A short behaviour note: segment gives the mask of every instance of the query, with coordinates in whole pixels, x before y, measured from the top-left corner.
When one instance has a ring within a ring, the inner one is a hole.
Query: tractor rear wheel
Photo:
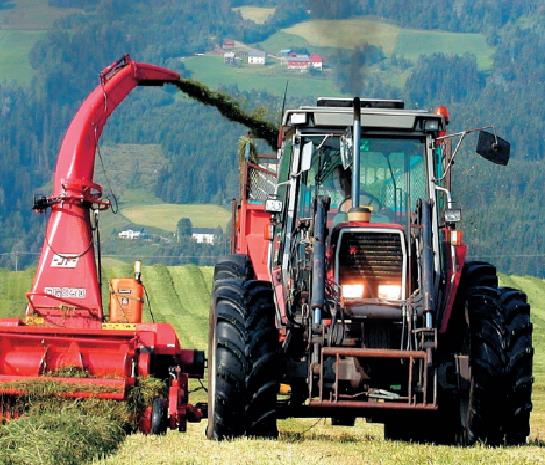
[[[207,436],[211,439],[220,439],[231,438],[245,435],[252,436],[273,437],[277,435],[276,424],[276,394],[278,390],[278,336],[275,326],[275,310],[270,283],[252,280],[248,281],[236,280],[220,280],[216,282],[210,317],[209,348],[209,403]]]
[[[240,254],[235,254],[219,258],[215,266],[214,275],[214,282],[227,279],[251,279],[253,275],[253,268],[248,256]]]
[[[525,295],[515,289],[477,286],[469,288],[466,303],[466,317],[469,333],[469,346],[468,350],[470,370],[469,390],[460,400],[461,441],[465,443],[484,442],[490,445],[513,444],[523,444],[529,432],[529,417],[531,409],[532,359],[530,308]]]

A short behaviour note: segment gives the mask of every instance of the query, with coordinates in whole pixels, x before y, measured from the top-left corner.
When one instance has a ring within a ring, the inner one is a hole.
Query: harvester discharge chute
[[[116,280],[116,288],[110,293],[113,303],[109,317],[105,314],[101,294],[100,261],[99,242],[93,233],[97,228],[98,211],[110,208],[110,200],[102,198],[102,187],[93,181],[95,157],[98,141],[108,117],[136,86],[158,86],[177,83],[181,78],[176,72],[160,67],[135,62],[127,55],[102,71],[99,84],[84,101],[71,123],[62,142],[54,175],[52,196],[35,199],[34,209],[40,211],[51,210],[41,253],[31,291],[27,293],[28,303],[23,320],[15,318],[0,319],[0,415],[4,420],[18,415],[22,412],[13,406],[16,398],[40,386],[54,386],[55,393],[62,397],[114,399],[120,401],[129,401],[143,381],[151,377],[165,381],[157,395],[142,406],[137,414],[138,429],[146,433],[158,433],[170,428],[184,430],[188,421],[200,421],[203,415],[201,409],[188,403],[188,377],[202,378],[204,369],[204,352],[182,348],[174,330],[169,323],[142,323],[143,293],[139,267],[135,269],[135,279]]]

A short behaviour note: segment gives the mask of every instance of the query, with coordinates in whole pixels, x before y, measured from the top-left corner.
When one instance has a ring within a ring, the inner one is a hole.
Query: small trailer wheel
[[[167,430],[167,412],[166,403],[164,399],[160,398],[154,398],[152,404],[152,412],[151,429],[150,433],[156,435],[165,434]]]

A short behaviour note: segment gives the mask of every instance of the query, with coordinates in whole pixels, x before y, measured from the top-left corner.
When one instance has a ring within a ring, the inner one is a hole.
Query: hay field
[[[226,65],[222,56],[205,55],[186,58],[183,62],[185,67],[192,73],[192,78],[197,80],[214,89],[222,87],[237,86],[240,91],[261,91],[265,90],[272,95],[279,96],[283,95],[287,81],[289,80],[289,94],[304,97],[315,97],[323,95],[338,95],[339,91],[329,77],[311,76],[306,73],[294,72],[289,72],[276,65],[269,64],[265,66],[259,65],[249,65],[238,67]]]
[[[120,210],[121,214],[135,224],[145,226],[161,229],[172,232],[176,232],[176,225],[180,219],[186,217],[191,219],[193,227],[204,228],[214,228],[218,226],[225,228],[231,217],[231,212],[227,209],[218,205],[212,204],[174,204],[162,203],[160,204],[140,205],[127,207]]]
[[[257,24],[264,24],[269,17],[275,12],[275,8],[258,7],[254,6],[247,5],[233,9],[239,13],[243,19],[252,21]]]
[[[48,5],[48,0],[13,0],[8,6],[0,10],[0,82],[16,82],[25,86],[30,83],[34,73],[29,60],[29,54],[35,42],[44,36],[53,25],[56,20],[81,10],[73,8],[59,8]]]
[[[377,46],[383,49],[386,56],[396,55],[413,61],[417,59],[419,55],[427,55],[437,52],[442,52],[446,54],[460,54],[469,53],[476,56],[477,62],[482,69],[489,69],[492,65],[492,56],[495,50],[488,45],[484,34],[454,33],[437,30],[407,29],[401,28],[393,24],[381,21],[375,18],[353,18],[338,20],[315,20],[305,21],[280,31],[268,39],[268,43],[282,43],[284,48],[290,48],[288,41],[289,37],[285,35],[297,36],[310,46],[317,47],[330,47],[351,49],[364,43]],[[275,35],[280,35],[281,40],[275,39]],[[299,46],[297,42],[290,47],[295,47]]]
[[[205,424],[190,425],[187,435],[171,431],[164,437],[129,436],[115,454],[104,460],[98,461],[94,465],[183,465],[239,464],[326,465],[351,465],[362,464],[398,465],[402,464],[423,465],[477,464],[496,465],[545,464],[545,281],[531,277],[515,277],[501,276],[502,285],[519,286],[527,292],[531,303],[534,326],[535,365],[534,406],[532,424],[531,445],[522,447],[489,448],[482,446],[467,448],[413,444],[382,440],[382,426],[365,423],[359,419],[354,428],[346,427],[332,427],[329,421],[303,420],[284,420],[278,423],[281,435],[278,441],[240,439],[221,443],[207,441],[204,436]]]
[[[204,436],[205,424],[190,424],[188,434],[170,432],[164,437],[148,437],[137,435],[127,437],[116,453],[104,459],[95,461],[94,465],[216,464],[335,464],[367,464],[396,465],[410,463],[414,465],[445,464],[545,464],[545,281],[534,277],[500,276],[503,285],[520,287],[528,294],[532,308],[535,353],[534,368],[536,382],[534,386],[531,442],[529,446],[491,449],[481,446],[466,448],[388,442],[382,439],[382,426],[369,424],[359,420],[354,427],[332,427],[329,422],[310,420],[287,420],[279,422],[281,437],[276,441],[239,439],[235,441],[219,443],[207,441]],[[185,347],[206,348],[207,319],[212,272],[212,267],[154,265],[143,267],[143,278],[148,290],[156,320],[171,321],[177,330]],[[33,270],[14,272],[0,270],[1,315],[5,314],[6,302],[12,302],[7,307],[12,309],[16,306],[23,312],[24,292],[30,285]],[[131,265],[118,260],[106,259],[106,276],[128,276],[131,272]],[[205,400],[202,391],[193,395],[192,402]]]

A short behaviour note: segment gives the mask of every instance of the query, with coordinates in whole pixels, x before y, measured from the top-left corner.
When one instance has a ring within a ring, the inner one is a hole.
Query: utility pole
[[[18,251],[13,252],[15,253],[15,271],[18,271]]]

